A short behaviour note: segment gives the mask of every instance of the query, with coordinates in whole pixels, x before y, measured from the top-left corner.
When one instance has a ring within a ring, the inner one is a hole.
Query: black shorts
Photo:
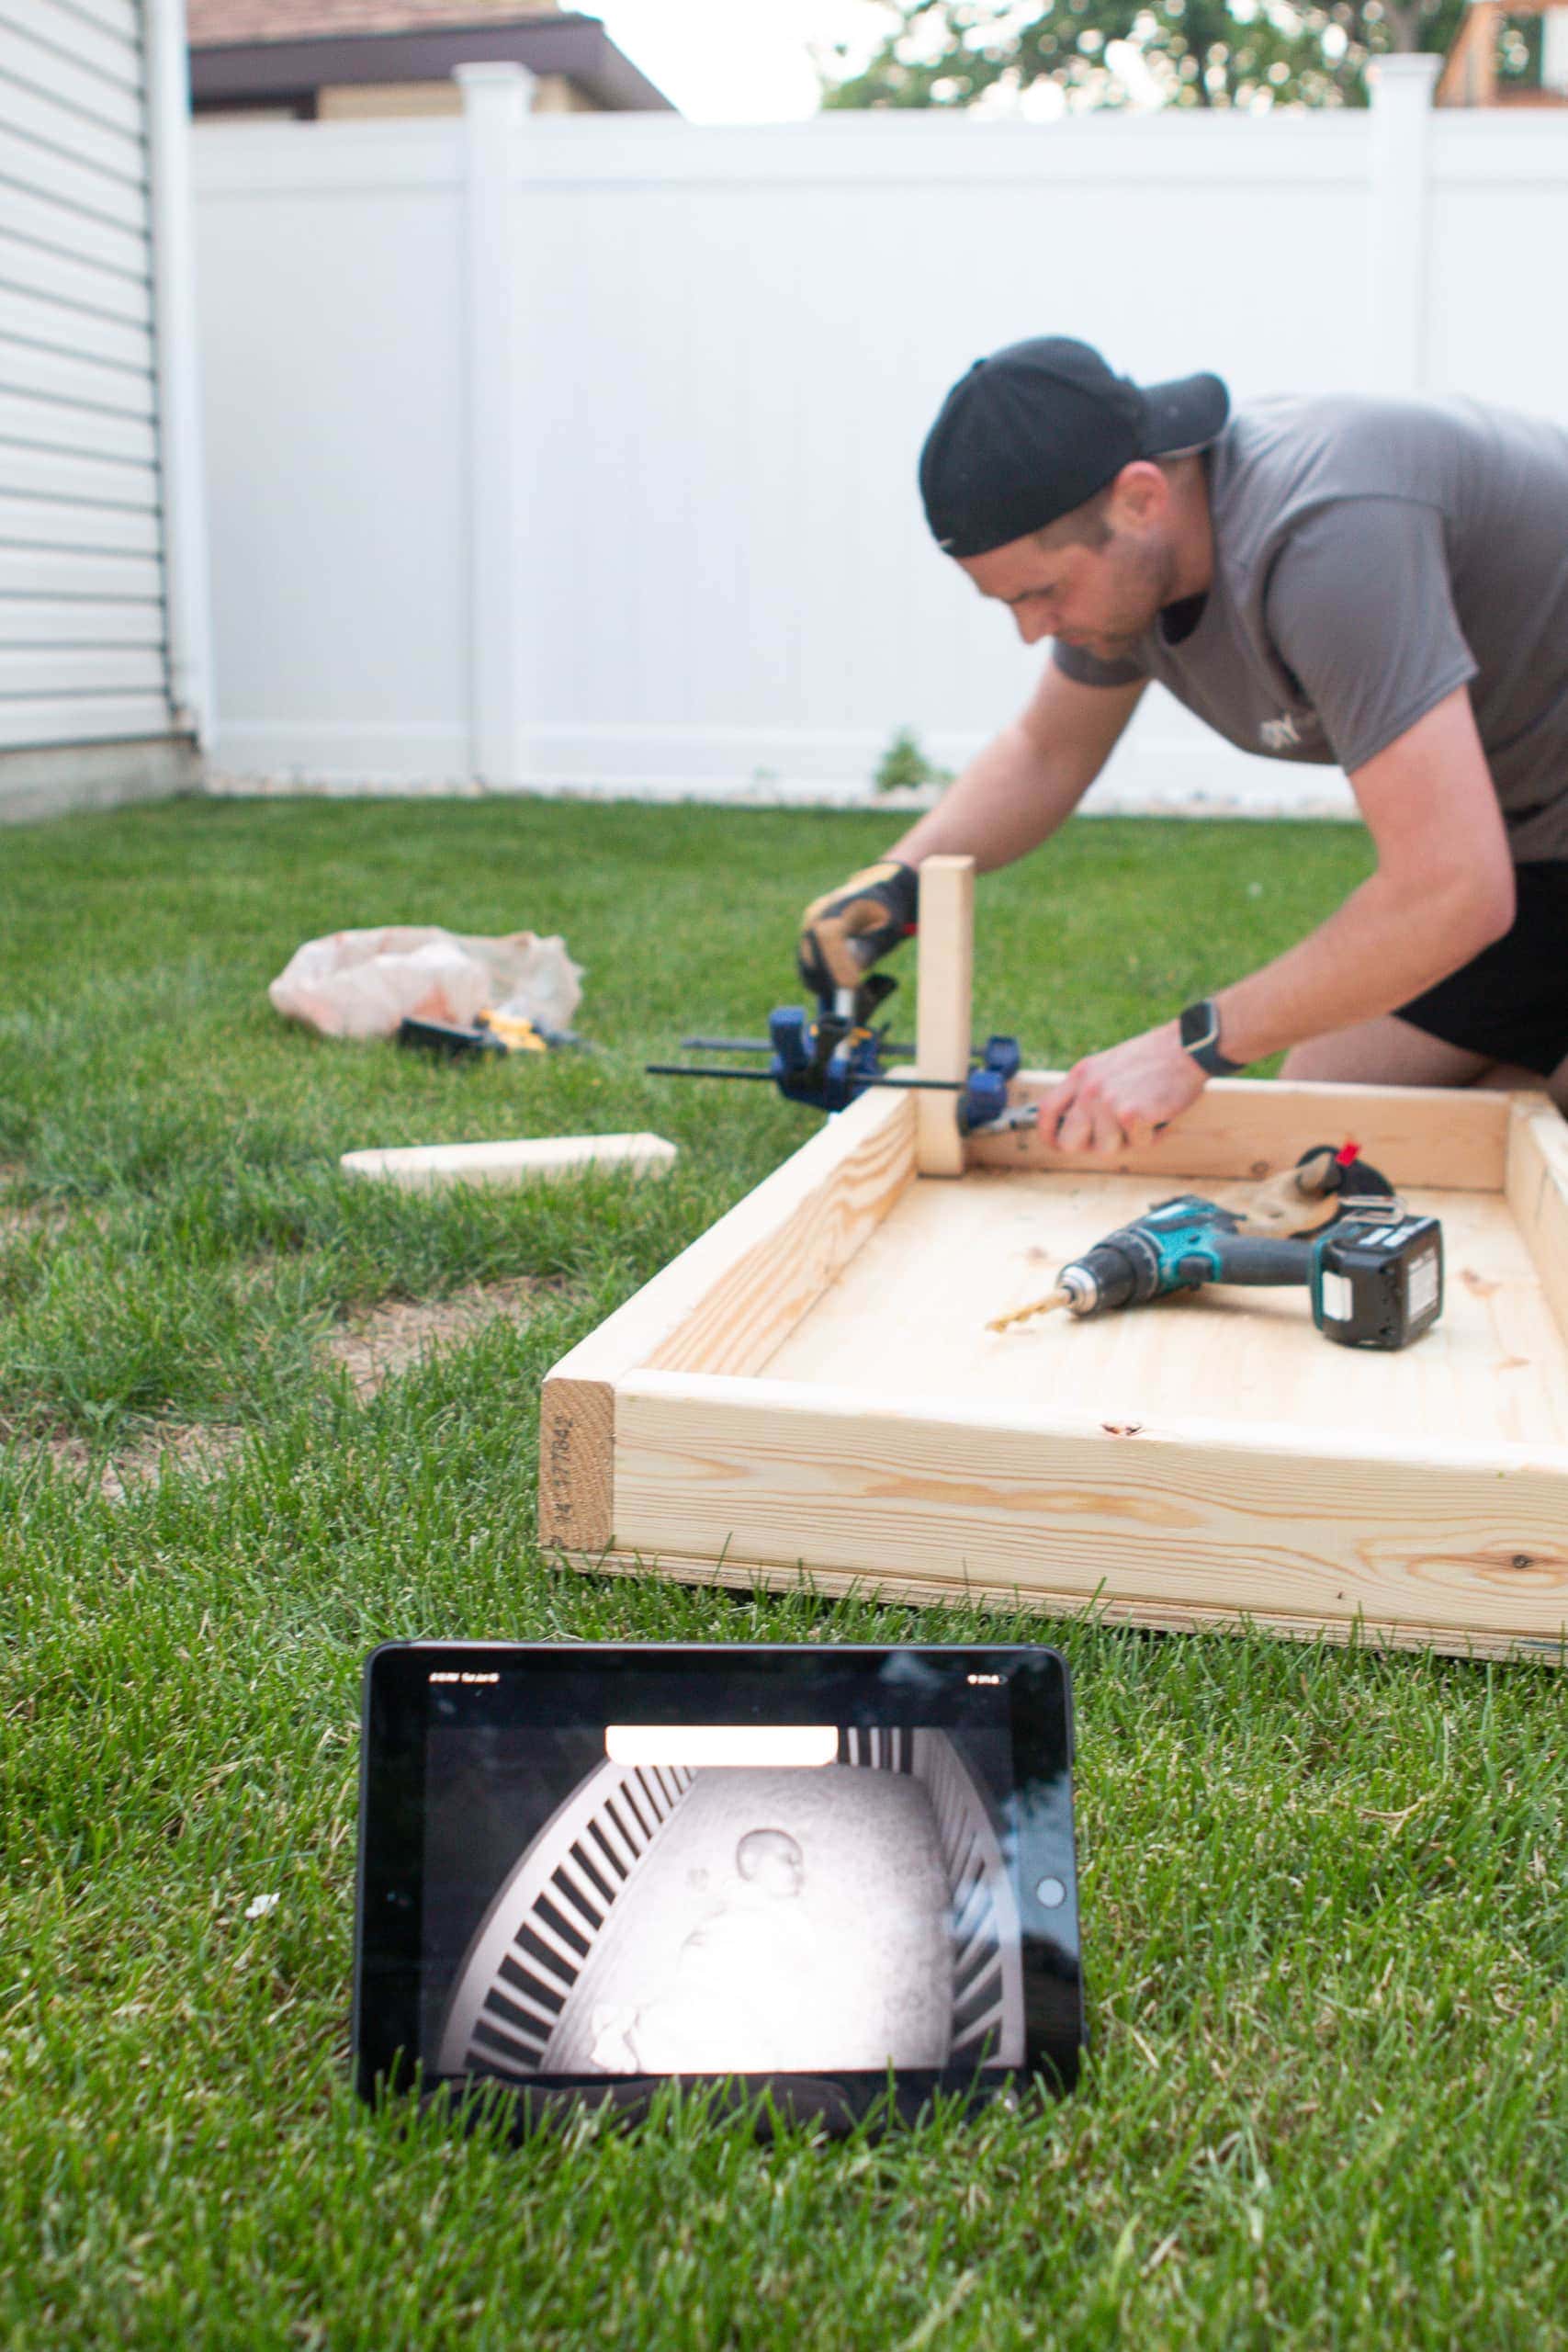
[[[1398,1016],[1431,1035],[1496,1062],[1517,1065],[1547,1077],[1568,1057],[1568,860],[1520,865],[1517,869],[1517,898],[1516,918],[1508,933],[1435,986],[1397,1009]]]

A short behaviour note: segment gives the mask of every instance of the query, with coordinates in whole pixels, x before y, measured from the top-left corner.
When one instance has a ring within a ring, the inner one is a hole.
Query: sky
[[[599,17],[617,46],[694,121],[796,120],[818,111],[818,83],[811,60],[812,45],[848,41],[856,55],[866,55],[888,17],[874,0],[578,0],[583,12]]]
[[[697,122],[756,122],[799,119],[818,112],[820,92],[812,51],[828,53],[842,43],[851,67],[864,63],[897,18],[884,0],[574,0],[583,12],[600,17],[613,40],[689,119]],[[1049,120],[1063,113],[1066,100],[1055,84],[1043,80],[1011,97],[999,89],[989,92],[981,110]],[[1106,62],[1121,77],[1135,107],[1158,105],[1161,95],[1135,47],[1116,41],[1106,50]]]

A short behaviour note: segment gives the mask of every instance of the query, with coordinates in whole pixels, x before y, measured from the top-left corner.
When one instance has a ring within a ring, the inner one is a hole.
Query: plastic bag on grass
[[[325,1036],[351,1038],[390,1037],[407,1016],[469,1026],[482,1010],[496,1010],[551,1030],[568,1030],[581,996],[581,968],[570,959],[560,936],[540,937],[526,930],[502,937],[466,936],[435,926],[393,926],[341,932],[303,944],[267,989],[271,1002],[282,1016],[303,1023]]]

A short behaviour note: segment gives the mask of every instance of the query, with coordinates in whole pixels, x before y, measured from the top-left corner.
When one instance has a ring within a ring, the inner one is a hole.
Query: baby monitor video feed
[[[1060,1660],[1044,1649],[462,1649],[412,1645],[378,1653],[370,1668],[360,1973],[361,2064],[396,2045],[426,2082],[485,2075],[520,2085],[614,2086],[660,2076],[929,2076],[1047,2067],[1069,2080],[1081,2038],[1066,1678]]]

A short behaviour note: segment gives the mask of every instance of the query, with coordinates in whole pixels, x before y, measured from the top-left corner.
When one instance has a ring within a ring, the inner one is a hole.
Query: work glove
[[[838,988],[858,988],[868,967],[917,929],[919,876],[916,868],[888,858],[862,871],[812,903],[805,910],[797,949],[797,966],[804,983],[819,996]]]

